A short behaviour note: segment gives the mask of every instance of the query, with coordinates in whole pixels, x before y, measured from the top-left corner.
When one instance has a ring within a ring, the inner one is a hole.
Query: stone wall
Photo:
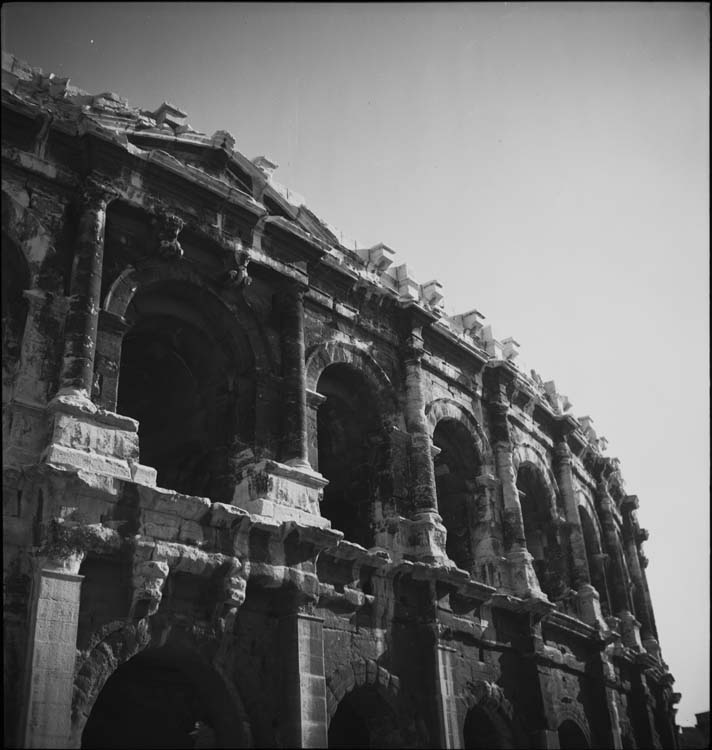
[[[155,746],[208,747],[315,747],[353,745],[392,747],[676,747],[674,682],[661,656],[646,577],[637,497],[626,493],[617,459],[608,457],[589,417],[576,418],[555,385],[516,367],[517,341],[495,339],[478,310],[446,317],[438,281],[419,283],[386,245],[348,250],[327,225],[273,178],[274,163],[241,155],[229,133],[197,134],[179,109],[164,102],[154,113],[132,108],[114,93],[93,96],[5,54],[2,91],[3,435],[5,743],[8,747]]]

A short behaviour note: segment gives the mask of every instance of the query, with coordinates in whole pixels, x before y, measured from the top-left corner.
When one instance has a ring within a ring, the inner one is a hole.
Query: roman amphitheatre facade
[[[273,747],[674,748],[676,735],[673,681],[661,654],[647,582],[637,497],[626,492],[617,459],[608,457],[589,417],[576,418],[554,383],[517,367],[517,341],[497,339],[478,310],[446,316],[438,281],[417,281],[386,245],[350,248],[292,192],[278,183],[269,159],[244,157],[227,131],[202,135],[171,103],[140,111],[113,93],[91,95],[4,54],[2,101],[2,271],[5,746],[11,747]]]

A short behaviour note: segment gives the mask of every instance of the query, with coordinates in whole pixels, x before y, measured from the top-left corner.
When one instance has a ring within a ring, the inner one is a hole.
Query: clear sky
[[[422,281],[441,280],[448,314],[478,308],[499,339],[512,335],[522,346],[520,359],[569,396],[577,416],[591,415],[596,430],[610,440],[608,455],[620,457],[628,492],[640,496],[640,523],[650,530],[648,575],[664,654],[682,694],[678,723],[694,725],[694,713],[709,709],[709,55],[710,29],[707,3],[342,4],[8,3],[2,9],[2,47],[92,93],[114,90],[136,106],[153,110],[166,99],[186,110],[192,127],[203,132],[228,129],[246,157],[263,154],[280,165],[275,177],[306,198],[307,205],[362,246],[385,241]]]

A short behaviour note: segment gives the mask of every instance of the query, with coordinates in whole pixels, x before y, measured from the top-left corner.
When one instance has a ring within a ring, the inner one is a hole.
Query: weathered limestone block
[[[284,695],[283,702],[285,713],[285,739],[287,745],[306,748],[327,747],[326,685],[324,667],[324,648],[323,619],[298,613],[281,618],[280,625]]]
[[[30,748],[67,747],[71,730],[71,700],[76,654],[76,644],[82,576],[77,574],[83,555],[71,554],[63,559],[38,558],[30,630],[29,672],[26,676],[26,697],[21,746]]]
[[[44,407],[14,401],[3,408],[3,466],[19,466],[36,463],[46,446],[48,433],[46,414]]]
[[[134,590],[130,612],[130,617],[145,617],[155,614],[159,608],[163,592],[163,588],[169,572],[169,567],[167,563],[154,560],[139,560],[135,562],[133,569],[133,584]]]
[[[379,536],[378,540],[395,562],[402,559],[409,560],[416,560],[426,563],[453,565],[445,552],[447,532],[440,516],[435,512],[424,511],[409,519],[398,516],[386,520],[387,532]]]
[[[253,514],[263,516],[277,522],[291,521],[318,526],[322,528],[330,528],[330,521],[320,515],[319,505],[327,482],[320,474],[300,467],[288,466],[269,460],[263,460],[243,469],[234,492],[233,504]]]
[[[80,395],[69,394],[55,398],[47,407],[50,421],[50,443],[41,457],[44,463],[114,476],[129,481],[142,481],[155,486],[155,470],[139,465],[138,423],[133,419],[97,408],[92,402]]]

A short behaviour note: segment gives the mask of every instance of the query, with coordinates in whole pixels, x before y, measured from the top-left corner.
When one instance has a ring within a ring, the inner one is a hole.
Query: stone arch
[[[136,294],[162,284],[175,283],[201,291],[216,309],[221,308],[224,319],[235,323],[237,312],[241,315],[239,325],[245,332],[258,369],[273,371],[275,367],[275,362],[263,332],[245,304],[241,305],[240,309],[227,303],[217,289],[187,263],[153,261],[136,268],[129,266],[120,273],[107,291],[101,308],[119,319],[124,318],[129,306]]]
[[[354,661],[339,668],[326,679],[327,723],[328,728],[333,728],[332,722],[342,702],[350,697],[370,694],[372,698],[382,701],[394,723],[393,729],[397,731],[400,741],[395,744],[381,741],[370,746],[399,747],[417,747],[422,745],[427,733],[423,721],[417,721],[408,715],[402,700],[399,678],[370,658]]]
[[[610,600],[606,577],[605,555],[603,553],[603,541],[598,519],[588,502],[579,498],[577,503],[578,511],[591,581],[592,584],[598,593],[603,615],[607,617],[610,613]]]
[[[463,406],[452,399],[443,397],[428,403],[425,409],[426,421],[431,439],[439,422],[444,419],[451,419],[462,423],[467,429],[476,445],[481,463],[490,467],[494,467],[494,459],[490,443],[482,427],[472,413]]]
[[[463,408],[451,399],[439,399],[426,406],[426,418],[433,445],[438,451],[433,460],[438,510],[447,531],[446,546],[447,555],[459,568],[472,571],[475,563],[475,550],[477,542],[475,531],[477,516],[475,511],[478,493],[477,478],[483,473],[491,473],[484,465],[482,436],[475,419]]]
[[[511,749],[519,746],[519,734],[514,723],[514,713],[512,705],[498,685],[484,680],[477,680],[473,682],[468,682],[463,696],[466,709],[465,715],[462,719],[461,730],[464,742],[463,747],[470,747],[467,741],[468,717],[472,717],[477,712],[481,712],[491,724],[495,736],[486,737],[484,747]]]
[[[266,429],[263,412],[257,408],[258,373],[273,372],[274,362],[259,324],[242,298],[229,304],[217,289],[186,262],[159,261],[144,262],[137,268],[125,268],[106,292],[100,319],[95,370],[96,398],[103,407],[138,419],[141,461],[158,469],[158,484],[193,495],[204,495],[227,501],[234,489],[234,475],[228,466],[234,455],[253,446]]]
[[[520,446],[518,450],[516,474],[516,485],[519,495],[527,549],[531,553],[536,574],[542,589],[553,602],[567,602],[571,591],[571,573],[573,562],[568,524],[564,523],[565,517],[557,502],[557,496],[549,474],[542,465],[539,455],[528,446]]]
[[[321,507],[322,515],[330,520],[333,527],[343,532],[347,540],[369,548],[375,545],[385,525],[384,519],[392,514],[396,501],[394,493],[394,423],[397,417],[396,400],[389,379],[380,367],[367,355],[355,348],[325,343],[312,349],[307,358],[308,418],[309,462],[330,481],[324,491]]]
[[[380,365],[368,354],[349,344],[332,342],[327,342],[310,348],[306,356],[306,378],[307,390],[316,391],[318,382],[324,370],[331,365],[338,364],[344,364],[349,365],[360,372],[363,376],[374,388],[374,396],[382,415],[395,425],[398,412],[398,405],[393,386],[389,377]]]
[[[535,467],[541,474],[542,478],[545,483],[552,507],[552,512],[556,511],[559,498],[558,486],[548,459],[546,455],[540,447],[529,443],[521,443],[516,445],[513,451],[513,462],[515,473],[517,473],[521,464],[529,464]]]
[[[116,621],[102,628],[92,647],[78,664],[75,674],[72,708],[71,747],[80,747],[87,723],[103,690],[109,681],[124,666],[141,655],[149,659],[160,652],[160,660],[163,665],[181,668],[193,679],[210,682],[210,691],[222,693],[221,699],[229,710],[225,712],[234,717],[233,731],[239,731],[244,747],[252,747],[252,740],[249,718],[236,686],[221,667],[201,654],[196,644],[186,644],[185,639],[175,638],[171,630],[167,639],[152,636],[149,620],[143,619],[136,622]]]
[[[559,738],[559,744],[562,750],[585,750],[591,747],[591,732],[584,714],[582,710],[577,710],[569,708],[559,712],[561,720],[557,729],[557,733]]]

